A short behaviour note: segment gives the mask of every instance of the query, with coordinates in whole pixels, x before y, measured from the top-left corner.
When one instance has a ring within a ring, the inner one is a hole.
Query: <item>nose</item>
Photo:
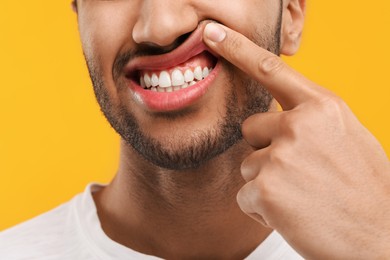
[[[138,18],[133,28],[132,36],[134,41],[139,44],[144,43],[161,46],[167,46],[175,42],[178,37],[194,30],[198,24],[198,16],[194,7],[185,0],[144,0],[140,6],[141,7],[139,13]]]

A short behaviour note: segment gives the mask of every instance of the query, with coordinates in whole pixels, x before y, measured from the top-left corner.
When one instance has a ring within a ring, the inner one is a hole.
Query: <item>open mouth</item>
[[[133,80],[137,82],[143,89],[158,92],[173,92],[190,87],[207,78],[216,65],[217,59],[208,52],[205,51],[192,58],[183,63],[168,69],[162,70],[141,70],[137,71]]]
[[[129,62],[125,68],[124,72],[129,84],[130,94],[137,103],[150,111],[170,111],[183,109],[195,103],[203,97],[207,92],[216,78],[221,66],[219,66],[218,57],[212,54],[203,41],[202,35],[206,22],[200,24],[196,30],[179,46],[175,49],[168,53],[156,55],[138,57]]]

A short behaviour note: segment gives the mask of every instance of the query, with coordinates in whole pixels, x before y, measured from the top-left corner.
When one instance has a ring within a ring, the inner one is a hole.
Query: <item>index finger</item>
[[[260,47],[244,36],[222,25],[215,23],[210,23],[206,25],[204,32],[204,41],[212,50],[223,57],[263,85],[275,98],[281,105],[284,110],[289,110],[306,101],[315,97],[318,90],[316,85],[288,66],[276,55]]]

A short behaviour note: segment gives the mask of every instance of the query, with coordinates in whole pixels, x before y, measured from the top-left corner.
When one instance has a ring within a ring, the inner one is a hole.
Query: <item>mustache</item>
[[[168,53],[175,49],[183,43],[189,36],[192,32],[179,36],[173,43],[166,46],[160,46],[156,44],[149,42],[141,43],[136,45],[133,49],[129,49],[122,52],[117,55],[114,61],[113,68],[112,72],[114,80],[116,80],[120,77],[121,73],[126,65],[132,60],[139,57],[148,56],[159,55]]]

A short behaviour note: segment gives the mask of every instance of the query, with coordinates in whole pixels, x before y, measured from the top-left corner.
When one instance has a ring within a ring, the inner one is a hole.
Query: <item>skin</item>
[[[305,78],[282,62],[279,58],[254,44],[242,35],[223,26],[209,25],[205,31],[206,41],[211,48],[263,84],[281,104],[284,112],[273,112],[253,115],[243,123],[243,136],[256,150],[245,159],[241,166],[241,172],[246,182],[236,197],[243,211],[266,226],[278,230],[291,245],[305,257],[311,259],[390,259],[390,220],[387,213],[390,209],[390,166],[386,154],[378,142],[360,123],[345,103],[332,93]]]
[[[266,0],[236,1],[228,5],[223,0],[211,1],[188,0],[178,1],[110,1],[82,0],[77,2],[79,28],[85,56],[90,60],[89,67],[100,72],[114,118],[118,118],[121,105],[135,118],[141,131],[156,139],[172,153],[184,146],[191,147],[190,133],[214,129],[221,117],[227,114],[227,95],[234,92],[238,108],[243,108],[248,100],[247,85],[241,83],[251,80],[268,89],[286,111],[278,113],[272,106],[269,113],[257,113],[243,122],[242,132],[244,137],[222,153],[195,166],[178,169],[160,167],[145,157],[122,139],[119,169],[112,183],[94,195],[99,217],[106,234],[115,241],[140,252],[170,259],[242,259],[255,249],[273,229],[279,231],[295,249],[308,258],[364,258],[376,251],[378,257],[387,257],[390,224],[385,215],[390,209],[388,199],[390,179],[388,159],[379,144],[356,119],[345,104],[332,94],[306,79],[282,63],[278,58],[252,42],[261,43],[255,33],[266,34],[267,28],[275,27],[280,9],[278,1]],[[205,43],[228,61],[208,94],[188,114],[169,119],[148,113],[134,101],[129,100],[112,75],[115,58],[126,50],[144,47],[156,47],[165,52],[175,49],[179,37],[195,30],[199,23],[207,18],[225,25],[222,34],[209,24],[204,34]],[[282,7],[283,11],[279,53],[293,55],[298,48],[304,19],[305,0],[285,0]],[[164,141],[171,136],[173,119],[176,138],[171,138],[169,143]],[[361,207],[363,203],[371,208]]]

